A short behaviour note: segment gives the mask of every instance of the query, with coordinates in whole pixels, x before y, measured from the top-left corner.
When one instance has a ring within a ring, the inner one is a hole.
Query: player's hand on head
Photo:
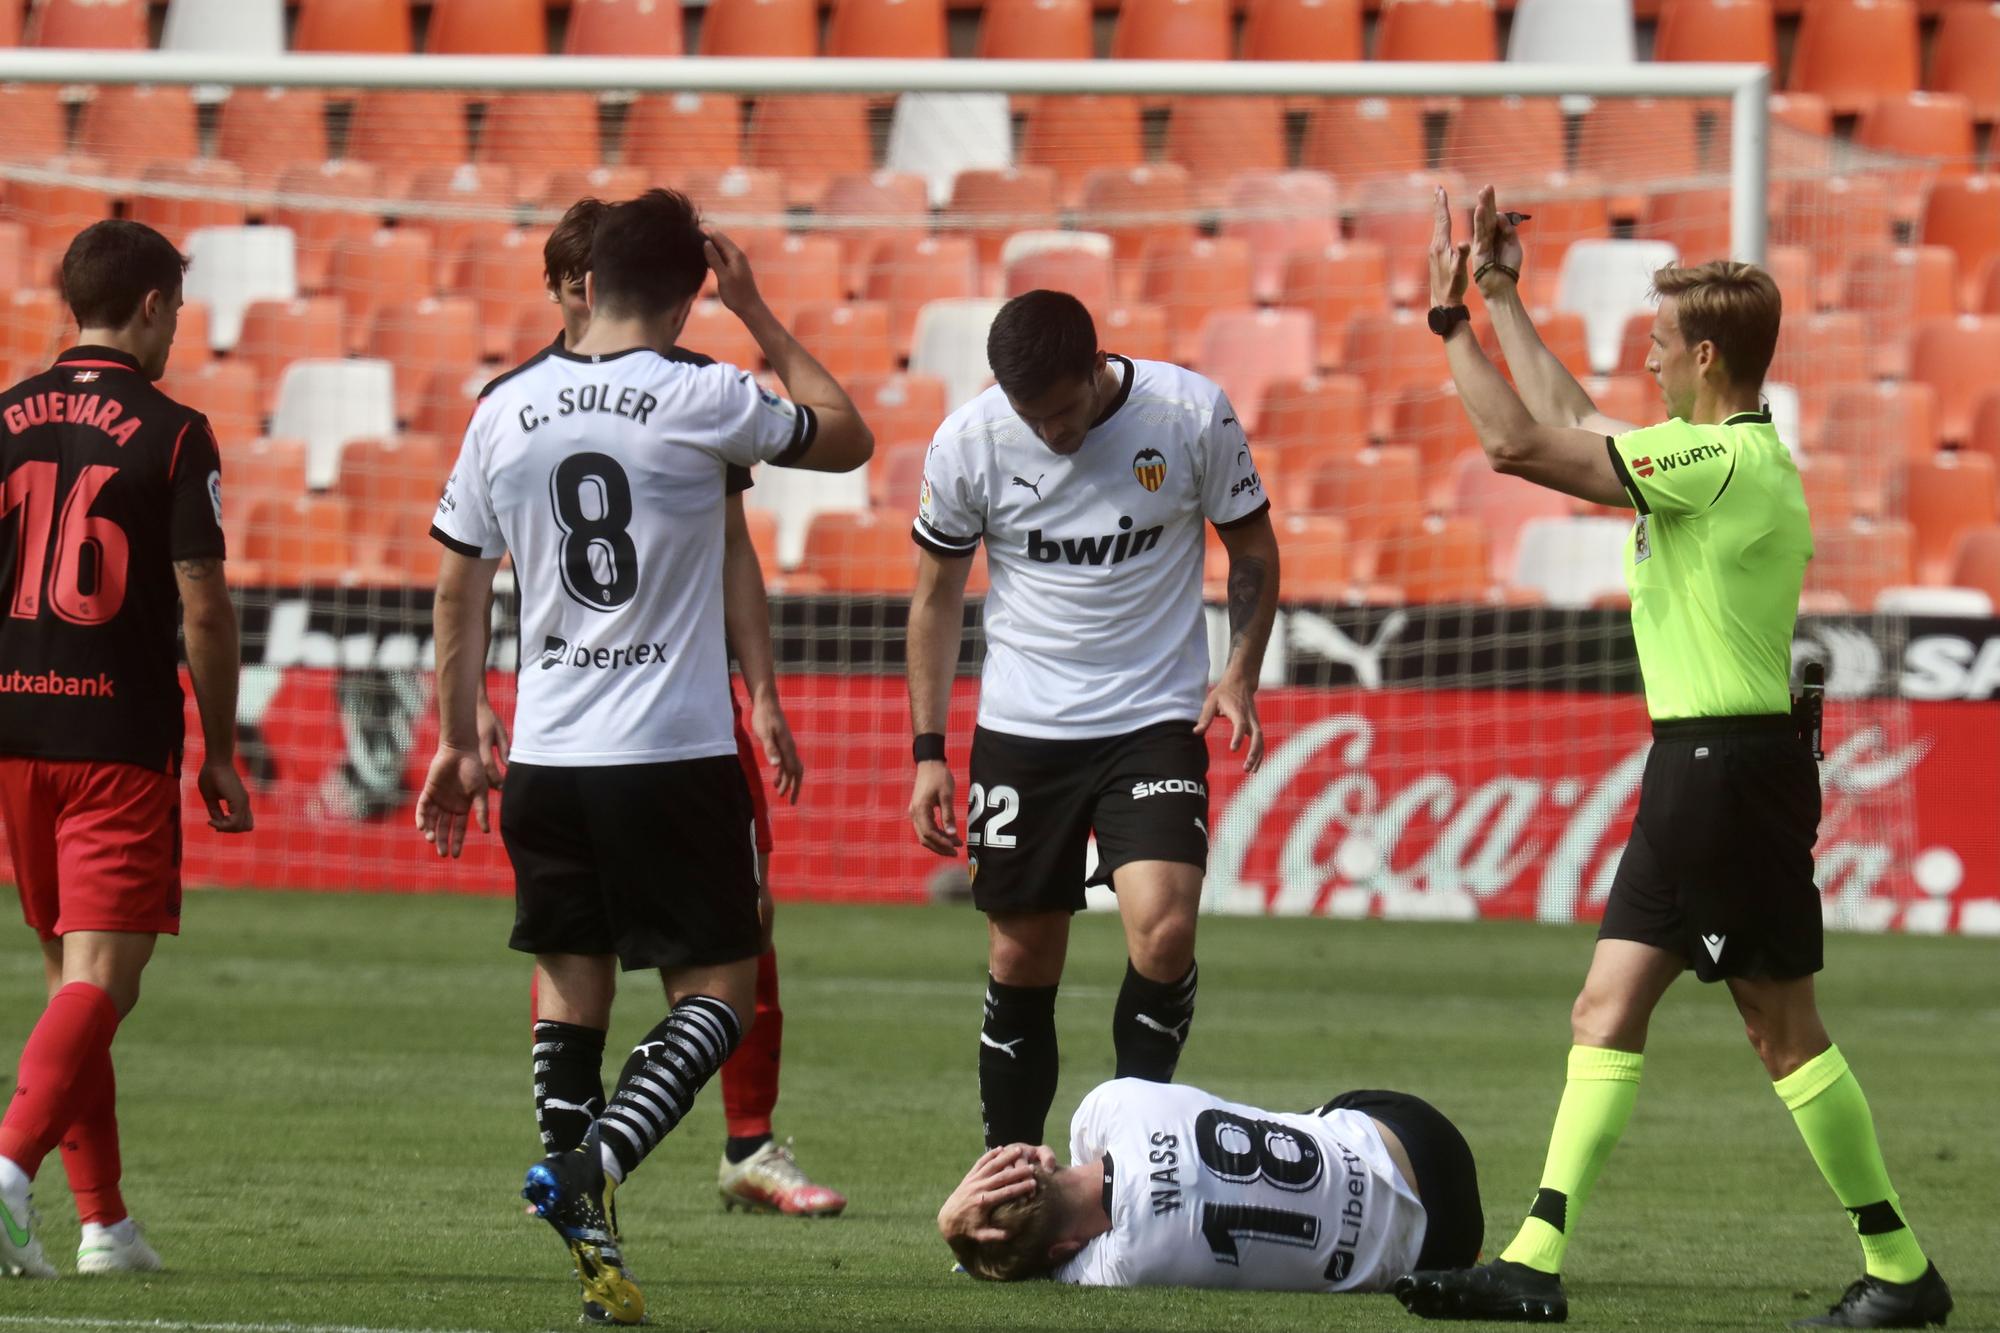
[[[992,1149],[983,1154],[941,1207],[938,1216],[939,1231],[947,1240],[962,1237],[981,1243],[1004,1241],[1009,1233],[989,1225],[992,1209],[1007,1200],[1032,1194],[1037,1187],[1035,1173],[1036,1149],[1017,1143]]]
[[[218,832],[243,833],[253,830],[254,820],[245,786],[233,763],[221,761],[205,761],[197,775],[197,787],[206,807],[210,827]]]
[[[441,744],[432,762],[415,808],[416,826],[442,856],[459,857],[470,824],[475,818],[481,832],[490,832],[486,770],[481,754]]]
[[[1473,214],[1473,232],[1468,263],[1475,274],[1488,263],[1502,265],[1518,274],[1524,260],[1524,248],[1510,216],[1498,208],[1495,188],[1488,184],[1479,191]],[[1482,293],[1496,293],[1515,282],[1507,274],[1495,269],[1477,281]]]
[[[1198,734],[1204,733],[1219,715],[1229,721],[1231,730],[1228,748],[1231,754],[1244,747],[1243,771],[1253,773],[1261,766],[1265,749],[1264,734],[1256,708],[1254,690],[1239,680],[1226,676],[1209,689],[1194,730]]]
[[[510,738],[506,725],[493,708],[489,699],[482,693],[477,703],[477,732],[479,740],[479,753],[483,762],[489,785],[498,786],[504,779],[506,766],[509,760]]]
[[[727,309],[740,316],[756,308],[762,301],[748,258],[741,249],[723,232],[711,230],[707,235],[704,248],[707,260],[716,277],[718,298]]]
[[[962,844],[956,822],[954,808],[955,798],[954,781],[948,764],[941,762],[918,763],[909,814],[920,842],[929,849],[942,856],[954,856]]]
[[[1449,199],[1445,189],[1440,185],[1435,192],[1434,228],[1429,250],[1430,293],[1432,306],[1449,306],[1461,303],[1468,283],[1468,258],[1470,243],[1454,243]]]
[[[753,701],[751,716],[751,732],[761,746],[765,761],[773,768],[773,785],[780,797],[795,805],[801,790],[803,767],[794,738],[782,708],[775,699]]]

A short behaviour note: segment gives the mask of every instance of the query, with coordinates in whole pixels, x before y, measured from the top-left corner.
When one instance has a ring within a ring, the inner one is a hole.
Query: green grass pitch
[[[164,943],[117,1047],[128,1197],[171,1269],[158,1277],[0,1283],[0,1331],[332,1326],[378,1329],[529,1330],[574,1328],[576,1306],[558,1242],[519,1210],[520,1173],[538,1152],[528,1099],[526,961],[504,949],[511,904],[484,898],[192,893],[182,940]],[[1419,1326],[1388,1298],[984,1286],[950,1274],[933,1213],[980,1145],[973,1066],[985,931],[971,909],[786,907],[777,925],[788,1030],[779,1123],[809,1170],[852,1197],[847,1217],[822,1222],[722,1214],[712,1189],[722,1130],[716,1088],[620,1196],[630,1254],[660,1328],[679,1330],[1393,1330]],[[1435,925],[1212,918],[1201,923],[1202,1000],[1181,1077],[1251,1103],[1297,1109],[1354,1086],[1404,1087],[1438,1102],[1465,1130],[1481,1160],[1489,1253],[1504,1243],[1532,1194],[1562,1075],[1568,1005],[1588,958],[1588,931],[1513,924]],[[1824,1306],[1860,1268],[1855,1240],[1744,1041],[1724,992],[1685,981],[1660,1010],[1637,1114],[1583,1220],[1569,1275],[1573,1328],[1767,1331]],[[2000,1322],[2000,957],[1992,941],[1834,935],[1821,993],[1830,1024],[1868,1091],[1908,1211],[1959,1300],[1953,1330]],[[1124,960],[1114,920],[1079,919],[1061,1006],[1064,1076],[1050,1133],[1062,1149],[1069,1112],[1111,1070],[1108,1016]],[[0,948],[0,1043],[6,1079],[41,1002],[41,970],[28,932],[13,927]],[[60,1168],[52,1155],[37,1191],[50,1257],[69,1271],[77,1233]],[[660,1008],[656,983],[630,978],[613,1047],[633,1041]]]

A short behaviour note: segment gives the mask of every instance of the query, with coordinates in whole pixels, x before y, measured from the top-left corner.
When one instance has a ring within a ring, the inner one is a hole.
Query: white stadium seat
[[[1579,240],[1568,246],[1559,269],[1556,307],[1583,316],[1593,372],[1611,374],[1618,367],[1625,323],[1630,315],[1650,308],[1651,277],[1657,269],[1678,260],[1678,250],[1669,242],[1642,240]]]
[[[1801,443],[1801,422],[1799,393],[1793,385],[1767,381],[1762,390],[1766,405],[1771,413],[1773,426],[1780,440],[1795,451]]]
[[[298,294],[293,232],[283,226],[199,228],[190,234],[185,249],[191,261],[184,284],[185,299],[205,303],[210,309],[210,341],[215,350],[226,351],[234,348],[240,336],[245,309],[258,300],[293,300]]]
[[[1506,59],[1516,62],[1564,63],[1594,66],[1632,63],[1636,60],[1634,15],[1631,0],[1516,0]]]
[[[274,438],[302,439],[307,447],[307,486],[316,489],[330,487],[338,478],[341,446],[353,439],[393,437],[396,429],[392,367],[388,361],[367,359],[340,360],[295,360],[283,371],[270,432]]]
[[[886,149],[885,170],[924,176],[932,207],[944,207],[950,200],[954,176],[964,170],[1003,170],[1013,164],[1011,111],[1005,93],[903,93],[896,101]]]
[[[161,50],[224,52],[277,57],[285,52],[284,0],[170,0],[160,39]]]
[[[1624,591],[1623,550],[1633,523],[1622,518],[1533,518],[1521,526],[1512,581],[1515,586],[1537,590],[1552,607],[1587,608],[1600,596]]]
[[[1993,614],[1993,599],[1981,589],[1946,586],[1894,586],[1883,588],[1876,596],[1874,611],[1887,614],[1964,618],[1986,618]]]
[[[1004,302],[996,299],[962,298],[929,302],[920,309],[916,322],[909,365],[910,372],[935,375],[945,383],[947,411],[954,410],[979,394],[992,378],[985,345],[989,328]]]
[[[1094,231],[1050,229],[1031,229],[1012,233],[1003,240],[1000,256],[1001,268],[1006,267],[1031,256],[1052,251],[1079,250],[1095,258],[1112,259],[1114,242],[1108,234]]]

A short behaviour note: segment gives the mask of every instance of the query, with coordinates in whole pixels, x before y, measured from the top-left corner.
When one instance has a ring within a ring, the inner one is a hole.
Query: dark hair
[[[63,295],[81,328],[121,328],[134,317],[148,292],[179,293],[189,262],[166,237],[149,226],[129,220],[101,220],[84,229],[71,242],[62,260],[60,278]]]
[[[596,302],[602,309],[622,315],[646,317],[661,313],[698,292],[708,273],[704,234],[697,209],[686,196],[676,191],[656,187],[631,200],[609,206],[598,221],[592,240],[589,270],[593,277]]]
[[[1095,366],[1099,348],[1094,323],[1088,309],[1073,294],[1039,288],[1012,298],[998,311],[990,327],[987,342],[988,363],[1002,390],[1015,399],[1038,398],[1059,382],[1087,378]]]
[[[569,281],[582,278],[590,268],[593,238],[597,226],[611,205],[596,197],[586,197],[578,200],[568,208],[546,240],[543,251],[545,280],[549,287],[558,288]]]

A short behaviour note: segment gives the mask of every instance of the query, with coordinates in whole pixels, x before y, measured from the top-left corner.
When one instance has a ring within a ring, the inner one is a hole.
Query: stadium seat
[[[1102,241],[1102,245],[1066,245],[1058,247],[1039,247],[1012,254],[1003,251],[1003,296],[1012,297],[1037,288],[1071,293],[1096,316],[1118,304],[1109,238],[1099,233],[1048,232],[1016,234],[1022,236],[1081,237]]]
[[[704,218],[726,230],[747,252],[777,243],[784,236],[785,184],[777,173],[766,170],[739,167],[718,171],[688,172],[680,187],[702,211]]]
[[[1228,60],[1233,54],[1231,9],[1228,0],[1124,0],[1117,12],[1110,52],[1113,59]]]
[[[128,200],[127,217],[153,227],[179,246],[193,230],[204,227],[233,227],[245,225],[248,211],[239,198],[246,185],[242,171],[229,162],[212,159],[151,163],[140,172],[141,185]],[[156,187],[172,188],[185,186],[237,193],[238,198],[192,198],[145,192]]]
[[[550,53],[546,0],[433,0],[425,51],[431,54],[462,55],[515,55],[544,56]]]
[[[328,281],[333,254],[340,245],[367,239],[382,225],[380,217],[364,206],[342,209],[300,202],[301,195],[361,200],[383,199],[385,187],[378,169],[361,162],[340,160],[290,167],[279,176],[278,193],[283,202],[270,209],[269,223],[289,229],[293,233],[298,285],[302,290],[323,291]]]
[[[1498,49],[1493,0],[1383,0],[1376,30],[1373,60],[1445,62],[1480,62],[1497,60]]]
[[[114,213],[114,198],[109,192],[61,179],[42,182],[18,179],[5,183],[6,210],[25,228],[31,281],[55,283],[62,256],[78,230]],[[107,169],[93,158],[54,158],[43,164],[70,178],[101,174]]]
[[[1246,432],[1255,433],[1260,427],[1261,407],[1268,385],[1280,380],[1301,380],[1314,373],[1316,344],[1312,315],[1302,310],[1238,308],[1211,310],[1201,322],[1196,366],[1225,390]]]
[[[947,56],[945,0],[834,0],[827,31],[825,55],[839,57],[942,59]]]
[[[1088,0],[989,0],[980,10],[980,24],[975,55],[989,59],[1089,59],[1095,54],[1092,32],[1092,7]]]
[[[1387,263],[1387,291],[1390,302],[1399,307],[1429,307],[1427,254],[1434,218],[1433,192],[1442,184],[1454,199],[1470,198],[1462,179],[1425,172],[1398,179],[1371,178],[1346,191],[1346,211],[1352,215],[1352,237],[1382,245]]]
[[[347,502],[348,536],[358,582],[390,585],[434,583],[440,547],[427,533],[441,485],[452,464],[440,464],[441,442],[422,436],[404,436],[387,439],[357,439],[343,446],[335,494]]]
[[[707,355],[718,361],[754,371],[761,365],[762,355],[758,344],[739,319],[716,300],[704,299],[695,302],[679,340],[681,346]]]
[[[1327,463],[1359,454],[1369,443],[1366,383],[1354,375],[1328,375],[1270,382],[1265,389],[1252,448],[1269,495],[1281,510],[1289,511],[1303,504],[1311,478]]]
[[[1489,576],[1488,537],[1482,525],[1473,519],[1429,516],[1413,524],[1401,524],[1384,535],[1374,579],[1401,589],[1406,600],[1418,603],[1474,603],[1483,601],[1493,581]]]
[[[862,299],[883,304],[888,311],[890,343],[899,358],[908,354],[919,309],[933,300],[973,298],[979,295],[979,274],[972,241],[964,236],[918,236],[893,240],[877,248],[861,290]]]
[[[1933,159],[1930,170],[1943,179],[1969,175],[1976,150],[1971,104],[1965,97],[1954,93],[1912,92],[1880,98],[1861,115],[1853,140],[1859,146],[1898,156]],[[1924,172],[1910,177],[1912,195],[1923,182]]]
[[[2000,175],[1988,174],[1961,179],[1937,181],[1929,191],[1919,230],[1924,245],[1944,245],[1956,251],[1961,281],[1967,285],[1960,303],[1969,307],[1979,296],[1975,287],[1988,260],[2000,255]]]
[[[1507,60],[1517,62],[1567,63],[1597,66],[1632,63],[1636,59],[1634,21],[1631,0],[1516,0],[1508,41]]]
[[[1158,306],[1126,302],[1107,311],[1096,322],[1100,332],[1100,341],[1108,348],[1135,360],[1171,360],[1174,352],[1166,311]]]
[[[377,312],[430,296],[435,264],[429,232],[403,228],[381,228],[363,241],[350,241],[336,248],[330,271],[331,291],[342,303],[349,344],[345,350],[358,353],[368,336]]]
[[[1583,379],[1582,384],[1600,412],[1611,420],[1634,424],[1648,424],[1658,421],[1664,414],[1661,390],[1651,376],[1643,374],[1620,374],[1608,376],[1590,376]]]
[[[1988,618],[1993,612],[1993,600],[1984,592],[1975,588],[1916,585],[1917,586],[1883,588],[1877,595],[1873,609],[1879,613],[1904,616],[1923,616],[1957,618]]]
[[[1180,97],[1171,101],[1163,156],[1187,170],[1196,202],[1205,209],[1221,205],[1230,192],[1232,176],[1247,172],[1282,173],[1288,159],[1282,99],[1259,97]]]
[[[1888,490],[1891,472],[1905,463],[1927,459],[1939,448],[1936,395],[1930,385],[1894,381],[1834,386],[1828,393],[1826,420],[1819,447],[1848,459],[1859,486],[1881,492]],[[1977,448],[1977,428],[1967,446]]]
[[[846,384],[850,396],[880,442],[929,441],[948,413],[944,383],[931,375],[896,372],[890,375],[857,377]]]
[[[1681,262],[1693,265],[1731,256],[1730,190],[1725,187],[1667,191],[1647,196],[1635,231],[1642,239],[1667,243],[1682,257]]]
[[[758,280],[759,289],[781,321],[789,325],[803,306],[839,304],[849,292],[844,277],[839,244],[831,235],[816,233],[761,237],[754,247],[746,251]]]
[[[1837,385],[1866,383],[1872,381],[1874,349],[1866,320],[1858,312],[1835,310],[1782,320],[1769,379],[1795,386],[1800,396],[1804,442],[1817,443],[1826,416],[1830,392]]]
[[[1950,3],[1942,9],[1934,36],[1928,86],[1936,91],[1960,94],[1968,100],[1975,120],[1985,125],[2000,122],[2000,8],[1991,3]]]
[[[0,129],[4,129],[7,157],[14,160],[31,161],[62,156],[67,150],[69,129],[67,109],[61,98],[62,88],[55,84],[0,83]]]
[[[1815,527],[1844,526],[1860,515],[1878,515],[1883,511],[1880,491],[1872,491],[1864,497],[1860,492],[1860,485],[1848,460],[1836,453],[1820,452],[1798,458],[1797,463],[1810,520]]]
[[[1308,113],[1298,166],[1328,172],[1350,189],[1356,180],[1368,177],[1402,178],[1427,170],[1426,132],[1420,98],[1398,97],[1390,98],[1340,98],[1314,101]]]
[[[1930,245],[1889,250],[1865,249],[1853,254],[1841,276],[1839,306],[1864,318],[1873,349],[1872,366],[1875,375],[1902,379],[1908,372],[1904,361],[1908,348],[1903,335],[1912,323],[1956,314],[1960,288],[1956,253],[1945,246]]]
[[[266,396],[259,409],[266,412],[274,406],[283,371],[291,362],[308,359],[335,360],[345,356],[348,348],[338,299],[323,297],[259,300],[248,304],[241,317],[241,332],[234,358],[251,365]]]
[[[1624,593],[1623,554],[1633,525],[1629,519],[1603,517],[1529,518],[1519,526],[1511,584],[1536,592],[1553,608],[1579,608],[1591,606],[1601,596]]]
[[[945,214],[946,221],[973,238],[983,270],[995,271],[1006,239],[1019,230],[1055,226],[1058,218],[1058,183],[1054,171],[1045,167],[1017,167],[1003,170],[975,170],[962,172],[954,179],[951,199]]]
[[[1420,523],[1424,516],[1418,458],[1410,450],[1375,448],[1323,463],[1306,483],[1305,493],[1308,510],[1341,518],[1354,544],[1350,568],[1364,582],[1375,577],[1383,538],[1399,527]]]
[[[660,93],[636,97],[627,109],[621,161],[677,181],[684,172],[696,170],[724,170],[741,162],[742,105],[740,99],[727,93]]]
[[[437,266],[432,286],[440,291],[454,285],[456,260],[470,247],[497,244],[512,227],[517,197],[513,171],[503,167],[464,164],[454,167],[427,168],[419,172],[408,188],[406,200],[414,210],[403,218],[403,224],[430,232]],[[483,209],[487,216],[460,216],[442,210]],[[562,201],[565,206],[577,196]]]
[[[1786,85],[1789,90],[1814,92],[1824,97],[1835,115],[1857,114],[1869,108],[1877,99],[1913,93],[1919,86],[1919,18],[1912,0],[1813,0],[1802,12]]]
[[[1632,313],[1651,310],[1650,292],[1653,273],[1660,267],[1677,262],[1679,254],[1672,245],[1657,241],[1600,240],[1575,242],[1564,255],[1557,283],[1556,307],[1580,314],[1585,320],[1593,370],[1604,375],[1617,368],[1625,323]]]
[[[932,302],[920,309],[913,335],[909,367],[912,373],[936,376],[945,385],[945,408],[948,413],[976,396],[992,378],[986,354],[986,335],[1003,302],[985,297]]]
[[[304,52],[335,52],[411,54],[414,43],[409,0],[300,0],[291,49]]]
[[[224,466],[229,471],[225,484],[225,511],[243,511],[262,502],[276,501],[287,504],[306,495],[306,446],[300,439],[253,437],[242,442],[224,441]],[[228,369],[227,363],[218,363],[216,371]]]
[[[1353,314],[1388,310],[1386,252],[1380,244],[1366,241],[1334,242],[1318,250],[1287,256],[1280,287],[1280,299],[1284,305],[1305,309],[1314,315],[1319,337],[1319,366],[1338,366],[1345,354],[1346,329]]]
[[[454,91],[414,89],[382,89],[357,95],[345,147],[346,157],[378,167],[391,191],[401,189],[424,167],[453,166],[470,160],[466,96]]]
[[[285,50],[285,6],[282,0],[171,0],[166,11],[159,44],[161,50],[237,54],[249,56],[281,56]]]
[[[1504,189],[1515,183],[1566,168],[1566,124],[1558,101],[1548,98],[1499,97],[1466,99],[1451,116],[1440,162],[1441,170],[1476,175],[1481,183],[1494,182]]]
[[[1348,599],[1353,587],[1349,558],[1354,551],[1347,525],[1343,520],[1330,514],[1279,514],[1274,525],[1284,557],[1280,596],[1286,604],[1316,606],[1333,605]],[[1226,576],[1226,564],[1219,555],[1215,574],[1218,587]],[[1219,552],[1221,542],[1211,534],[1210,540]]]
[[[1531,222],[1517,231],[1526,253],[1518,288],[1525,302],[1538,305],[1553,300],[1561,263],[1570,246],[1580,240],[1604,240],[1612,234],[1612,200],[1594,177],[1557,171],[1526,183],[1526,190],[1538,196],[1521,211],[1531,211]],[[1635,217],[1643,201],[1642,195],[1619,201]]]
[[[1886,175],[1878,173],[1824,176],[1796,181],[1784,192],[1784,202],[1772,222],[1771,239],[1776,243],[1804,247],[1813,258],[1815,284],[1824,305],[1837,291],[1839,262],[1846,256],[1865,248],[1888,249],[1897,243],[1897,203]]]
[[[1073,204],[1079,196],[1086,178],[1094,169],[1136,167],[1144,162],[1139,100],[1128,97],[1083,95],[1038,96],[1026,120],[1018,160],[1054,170],[1063,199]]]
[[[1935,320],[1919,325],[1914,332],[1909,362],[1912,379],[1932,386],[1938,397],[1940,437],[1949,445],[1969,439],[1972,410],[1980,394],[1993,384],[1995,367],[2000,365],[2000,316],[1961,315],[1949,320]]]
[[[1168,248],[1195,235],[1193,201],[1188,170],[1174,163],[1095,169],[1084,179],[1076,223],[1111,236],[1114,258],[1130,275],[1133,265],[1151,250]]]
[[[476,157],[477,162],[513,168],[522,198],[539,198],[552,173],[596,166],[603,158],[599,124],[599,103],[595,94],[571,92],[520,92],[495,95],[487,101]]]
[[[2000,465],[2000,388],[1993,388],[1979,394],[1975,401],[1967,437],[1962,447],[1970,451],[1977,452],[1994,459]],[[1909,386],[1916,390],[1927,391],[1927,386]]]
[[[680,0],[572,0],[564,39],[563,54],[576,55],[679,57],[684,54],[684,17]]]
[[[699,42],[700,54],[707,56],[753,56],[812,57],[819,54],[819,15],[816,0],[715,0],[703,8]]]
[[[15,47],[21,44],[25,16],[26,0],[0,0],[0,47]]]
[[[1201,321],[1212,310],[1248,304],[1251,299],[1250,260],[1246,243],[1236,238],[1179,238],[1151,249],[1141,262],[1141,297],[1146,303],[1164,308],[1173,337],[1174,360],[1191,361],[1198,355]]]
[[[1824,98],[1811,92],[1771,93],[1768,102],[1768,111],[1773,128],[1783,127],[1801,134],[1824,138],[1833,135],[1833,114]],[[1775,138],[1773,149],[1783,159],[1787,146],[1784,137],[1780,135]]]
[[[1361,0],[1249,0],[1242,36],[1241,58],[1248,60],[1297,60],[1353,62],[1363,60],[1363,5]]]
[[[1909,585],[1915,581],[1915,533],[1908,522],[1859,519],[1846,525],[1814,530],[1814,554],[1806,573],[1806,592],[1837,595],[1851,608],[1872,608],[1877,596],[1884,588]]]
[[[51,48],[142,50],[150,49],[149,6],[145,0],[38,0],[29,14],[25,32],[27,45]]]
[[[930,446],[928,441],[917,439],[886,445],[879,443],[868,467],[870,507],[886,517],[915,513],[919,503],[924,469]]]
[[[231,474],[232,489],[236,488],[239,466],[237,449],[261,434],[263,406],[256,369],[243,360],[210,361],[195,368],[181,363],[185,349],[177,345],[162,387],[171,397],[208,417]],[[303,458],[301,454],[299,483],[303,491]]]
[[[1760,63],[1777,71],[1776,26],[1770,0],[1660,0],[1652,58],[1659,61]]]
[[[828,592],[867,595],[908,595],[915,583],[918,549],[909,536],[909,515],[901,512],[882,513],[830,511],[814,515],[806,533],[802,570],[823,579]]]
[[[745,160],[749,165],[777,173],[783,182],[788,202],[794,206],[817,207],[834,176],[869,173],[873,168],[866,97],[844,94],[771,96],[759,98],[751,112]]]
[[[330,487],[336,479],[341,447],[350,439],[392,435],[396,428],[392,366],[383,360],[294,361],[282,373],[270,433],[305,440],[307,448],[307,482],[314,490]]]
[[[185,249],[192,261],[183,287],[185,299],[204,302],[211,311],[211,339],[216,350],[227,351],[235,347],[242,329],[243,313],[251,303],[261,300],[291,300],[298,292],[292,232],[282,227],[244,227],[197,230],[188,237]]]
[[[892,114],[884,165],[888,171],[916,175],[927,181],[930,205],[941,208],[949,203],[955,178],[962,172],[974,170],[1003,170],[1012,165],[1012,123],[1008,97],[998,93],[905,93],[897,97]]]
[[[115,174],[133,172],[153,161],[196,159],[200,152],[195,104],[186,88],[173,86],[105,85],[97,87],[79,113],[76,135],[77,152],[98,159]]]
[[[448,296],[395,303],[377,310],[364,347],[366,356],[388,362],[396,370],[396,416],[402,422],[418,420],[427,397],[452,391],[458,378],[482,359],[477,304],[467,296]]]
[[[929,221],[928,186],[922,177],[884,171],[843,174],[830,180],[818,207],[819,216],[834,224],[832,231],[842,252],[846,290],[858,290],[879,249],[897,242],[919,240],[927,233]],[[846,219],[867,219],[871,225],[842,225]]]
[[[1634,158],[1644,158],[1647,176],[1654,178],[1693,177],[1701,174],[1699,104],[1688,98],[1600,98],[1581,119],[1577,131],[1576,170],[1609,181],[1632,182]],[[1523,228],[1524,240],[1530,232],[1541,230],[1543,209],[1537,200],[1532,227]],[[1613,212],[1620,217],[1636,216],[1635,209],[1614,206]],[[1633,193],[1631,200],[1636,205],[1642,197]],[[1619,196],[1622,201],[1628,192],[1621,189]]]
[[[29,284],[26,275],[28,248],[28,234],[25,225],[14,221],[0,221],[0,291],[10,291]]]
[[[1444,510],[1450,506],[1455,463],[1464,454],[1481,450],[1477,434],[1455,387],[1448,383],[1401,389],[1390,398],[1384,444],[1409,450],[1418,457],[1420,483],[1428,510]]]
[[[328,157],[325,94],[317,89],[256,88],[235,87],[218,111],[216,155],[237,165],[243,171],[246,183],[255,188],[271,188],[286,169],[300,162],[316,163]]]
[[[1323,255],[1338,242],[1340,232],[1338,192],[1332,177],[1313,171],[1255,171],[1241,172],[1230,179],[1222,202],[1224,213],[1220,234],[1243,239],[1251,254],[1253,295],[1261,303],[1277,303],[1285,286],[1287,269],[1294,257]]]
[[[470,254],[458,288],[471,296],[477,304],[484,343],[482,350],[488,358],[499,358],[507,353],[518,318],[526,313],[547,321],[552,331],[559,320],[549,303],[542,272],[541,246],[545,237],[540,230],[514,230],[502,237],[496,246],[483,246]]]
[[[68,336],[65,331],[70,326],[58,295],[54,289],[30,288],[9,293],[4,304],[0,304],[0,363],[5,363],[16,378],[45,369]]]
[[[289,500],[267,499],[245,507],[239,540],[232,542],[233,549],[241,551],[246,562],[261,573],[259,581],[286,588],[333,588],[349,584],[352,565],[347,501],[331,495],[302,495]]]
[[[1371,426],[1376,436],[1387,434],[1395,395],[1406,389],[1432,389],[1450,380],[1450,372],[1435,335],[1431,333],[1423,315],[1406,309],[1382,313],[1362,312],[1350,317],[1341,370],[1360,376],[1369,386],[1371,405]]]
[[[1448,511],[1479,522],[1489,537],[1489,574],[1492,581],[1505,581],[1515,568],[1515,554],[1522,526],[1535,519],[1564,519],[1570,516],[1570,499],[1555,491],[1495,470],[1483,452],[1476,449],[1460,455],[1452,464]]]
[[[2000,524],[2000,483],[1996,483],[1996,466],[1993,457],[1973,451],[1941,451],[1927,460],[1906,464],[1902,476],[1903,507],[1916,534],[1917,570],[1920,582],[1937,584],[1946,580],[1960,535],[1972,529]]]
[[[1962,534],[1954,555],[1949,577],[1952,584],[1958,587],[1976,589],[1986,594],[1996,605],[2000,605],[2000,527],[1989,526],[1970,530]]]

